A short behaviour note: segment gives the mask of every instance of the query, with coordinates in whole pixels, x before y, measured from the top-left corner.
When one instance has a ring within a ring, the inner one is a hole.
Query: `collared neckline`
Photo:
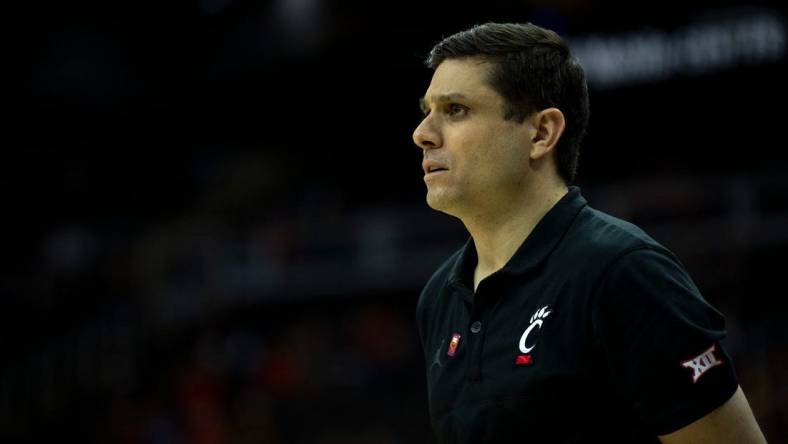
[[[579,187],[571,186],[568,191],[541,219],[505,266],[493,274],[521,274],[536,267],[546,259],[559,243],[581,209],[587,205],[587,201],[582,195]],[[473,296],[473,275],[477,260],[476,250],[472,237],[468,238],[450,272],[448,282],[453,285],[459,284],[470,289],[470,296]]]

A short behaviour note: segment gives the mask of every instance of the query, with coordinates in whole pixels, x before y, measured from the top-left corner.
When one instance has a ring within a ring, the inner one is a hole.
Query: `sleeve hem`
[[[709,413],[721,406],[732,397],[738,388],[738,382],[735,378],[731,378],[723,388],[712,393],[705,399],[703,403],[698,403],[681,407],[659,416],[653,423],[653,428],[657,435],[665,435],[676,431],[700,419]]]

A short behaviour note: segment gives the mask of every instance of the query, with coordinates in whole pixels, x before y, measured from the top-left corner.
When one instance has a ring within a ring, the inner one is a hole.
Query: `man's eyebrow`
[[[461,93],[448,93],[446,94],[441,94],[432,96],[432,100],[437,103],[441,103],[459,101],[468,101],[468,97]],[[427,101],[426,97],[420,97],[419,100],[419,105],[422,111],[426,113],[429,109],[427,105]]]
[[[428,109],[425,98],[424,97],[420,97],[419,100],[419,107],[422,112],[422,113],[427,114],[428,110]]]

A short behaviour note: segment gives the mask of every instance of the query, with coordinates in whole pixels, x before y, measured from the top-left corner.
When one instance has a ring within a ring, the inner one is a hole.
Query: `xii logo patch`
[[[724,363],[724,361],[720,360],[713,354],[716,349],[716,345],[712,345],[711,347],[699,355],[681,363],[682,367],[692,369],[693,373],[692,378],[695,384],[701,376],[711,368]]]

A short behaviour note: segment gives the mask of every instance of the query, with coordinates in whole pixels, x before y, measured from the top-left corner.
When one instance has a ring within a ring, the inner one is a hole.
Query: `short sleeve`
[[[673,432],[701,418],[728,400],[737,389],[738,384],[731,360],[720,342],[725,335],[724,316],[706,302],[680,263],[670,253],[648,248],[643,248],[623,254],[608,269],[601,281],[592,313],[595,338],[615,388],[640,420],[657,435]]]

